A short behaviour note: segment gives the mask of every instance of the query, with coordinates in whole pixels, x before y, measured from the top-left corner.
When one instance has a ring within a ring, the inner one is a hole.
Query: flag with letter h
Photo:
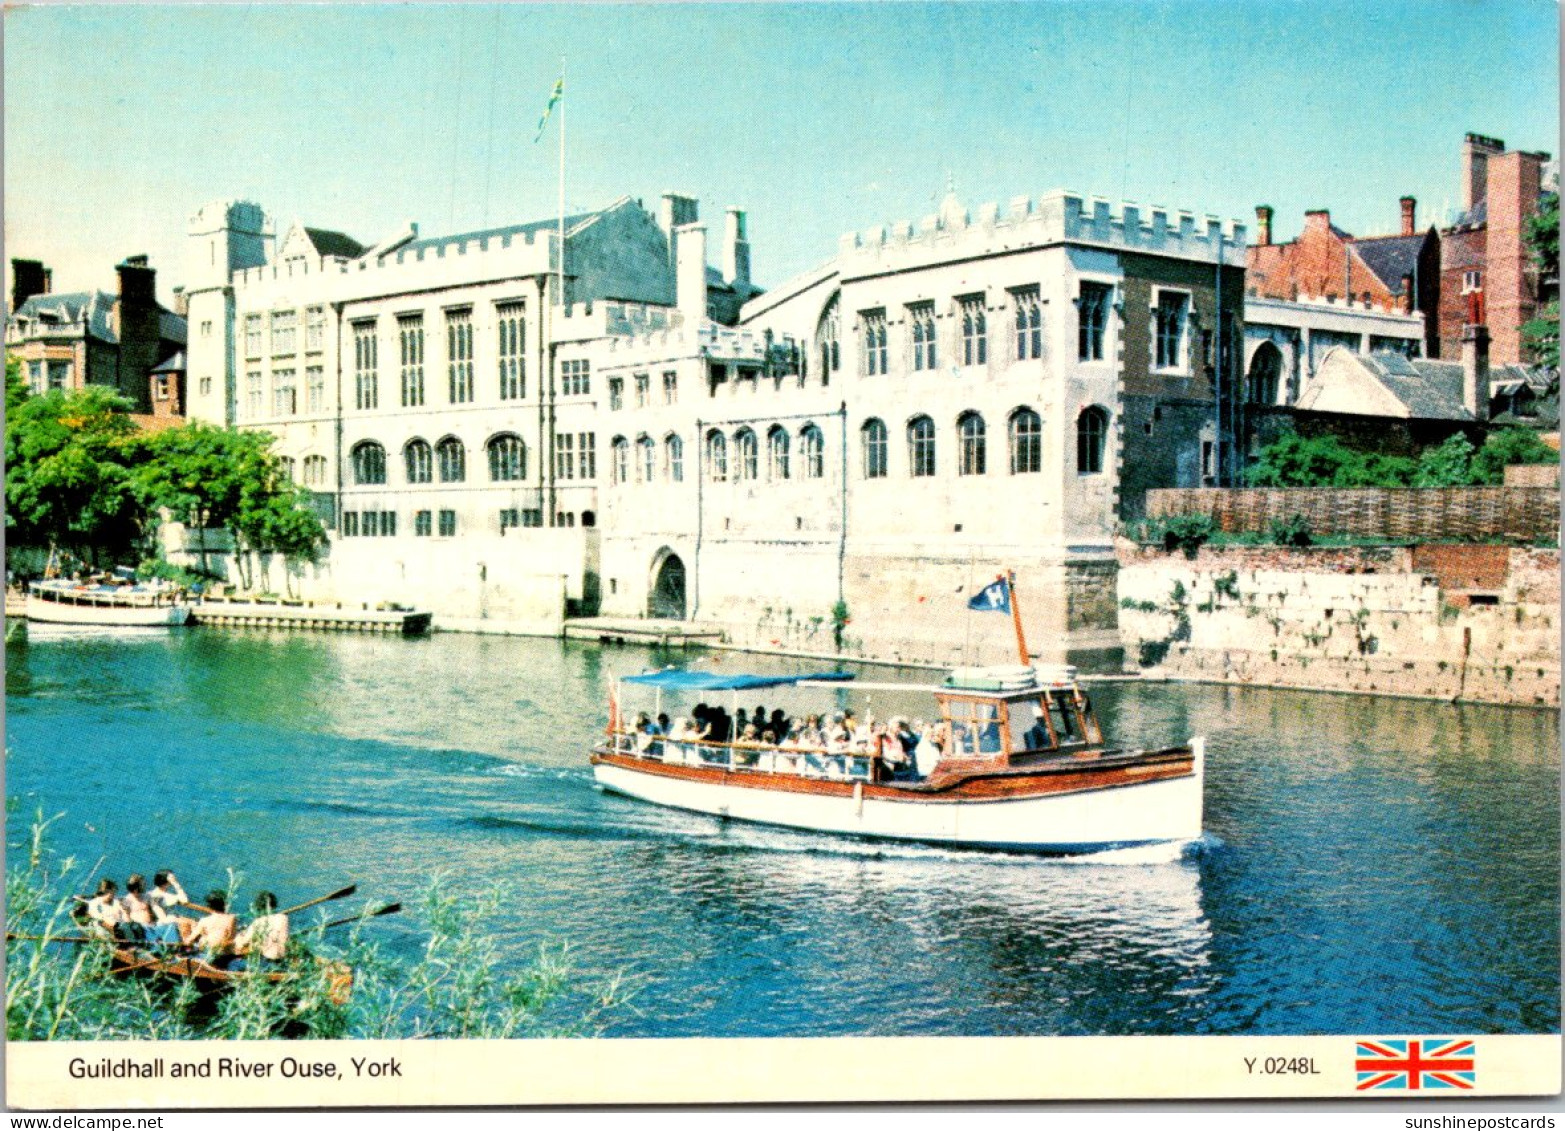
[[[1006,580],[1002,578],[990,584],[969,600],[967,608],[974,611],[989,611],[1010,614],[1011,608],[1008,585]]]

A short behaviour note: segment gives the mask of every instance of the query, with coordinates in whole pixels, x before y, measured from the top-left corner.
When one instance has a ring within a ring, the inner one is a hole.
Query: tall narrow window
[[[260,314],[248,314],[245,318],[245,345],[247,358],[259,358],[262,354],[262,318]]]
[[[496,482],[520,481],[526,478],[526,447],[520,437],[511,433],[504,433],[491,438],[487,445],[490,479]]]
[[[473,345],[473,330],[470,310],[447,312],[448,397],[451,404],[471,403],[474,398]]]
[[[574,480],[576,471],[574,435],[569,433],[557,433],[555,437],[555,476],[557,480]]]
[[[595,464],[595,432],[584,432],[577,435],[577,443],[579,459],[579,477],[583,480],[594,480],[596,475]]]
[[[664,440],[666,474],[669,481],[678,483],[683,481],[683,445],[682,438],[675,434],[669,434]]]
[[[496,309],[498,324],[499,395],[502,400],[520,399],[525,396],[525,307],[518,303],[499,305]]]
[[[327,461],[324,456],[316,455],[309,455],[303,459],[303,481],[306,486],[317,487],[325,485],[327,481]]]
[[[307,395],[307,411],[314,413],[324,411],[326,406],[326,387],[323,367],[319,365],[306,367]]]
[[[247,416],[252,419],[259,419],[263,413],[263,402],[264,394],[261,371],[257,370],[247,372],[246,403]]]
[[[936,474],[936,435],[934,421],[927,416],[919,416],[910,421],[907,428],[910,470],[912,477],[930,477]]]
[[[758,453],[756,436],[752,430],[745,428],[735,434],[736,480],[755,480],[758,476]]]
[[[650,379],[648,374],[635,374],[634,378],[635,402],[637,408],[646,408],[650,402]]]
[[[1010,474],[1041,473],[1041,446],[1042,434],[1041,419],[1035,411],[1027,408],[1019,408],[1011,416],[1009,424],[1010,438]]]
[[[808,423],[800,432],[801,448],[801,458],[804,476],[811,479],[819,479],[824,477],[824,447],[823,434],[818,426]]]
[[[615,436],[611,441],[611,482],[617,485],[622,485],[629,482],[629,441],[623,436]]]
[[[833,298],[822,317],[817,332],[822,379],[823,384],[829,383],[830,374],[840,370],[840,307],[837,299]]]
[[[1015,314],[1015,359],[1020,360],[1036,359],[1042,357],[1042,307],[1038,287],[1026,287],[1011,292]]]
[[[270,320],[271,354],[276,355],[290,355],[297,352],[297,311],[272,311]]]
[[[608,378],[608,387],[609,407],[610,411],[621,411],[624,406],[624,383],[623,378],[617,377]]]
[[[885,310],[873,310],[860,313],[864,360],[864,371],[866,375],[884,375],[888,370],[887,328]]]
[[[784,481],[790,478],[789,458],[790,452],[790,443],[788,431],[780,425],[775,425],[768,431],[768,478],[774,481]]]
[[[353,325],[355,356],[355,405],[360,410],[377,408],[378,402],[378,341],[375,322],[364,322]]]
[[[305,350],[311,352],[318,352],[324,349],[325,313],[323,306],[313,306],[306,309],[305,334]]]
[[[883,421],[872,417],[861,426],[861,435],[863,466],[863,477],[867,479],[885,478],[887,474],[888,438],[887,429]]]
[[[656,465],[656,446],[653,440],[644,434],[639,436],[636,442],[637,468],[638,480],[643,483],[651,483],[655,481]]]
[[[455,537],[457,529],[457,516],[455,510],[439,510],[438,519],[438,531],[440,537]]]
[[[986,428],[982,416],[975,412],[963,413],[958,422],[959,438],[959,475],[982,475],[986,473]]]
[[[727,441],[722,432],[715,429],[708,432],[706,440],[706,457],[708,478],[716,483],[726,481],[728,477],[728,460]]]
[[[407,482],[411,484],[423,484],[433,482],[433,452],[427,441],[416,438],[408,442],[404,449],[404,457]]]
[[[663,403],[668,406],[677,403],[677,371],[665,371],[662,375]]]
[[[399,357],[401,388],[401,404],[406,407],[422,406],[425,402],[424,369],[424,335],[422,315],[399,317],[398,323]]]
[[[460,440],[451,435],[442,439],[436,446],[436,454],[441,482],[450,483],[465,481],[465,447]]]
[[[987,325],[983,296],[972,296],[961,300],[963,366],[983,365],[987,364]]]
[[[379,485],[386,483],[386,469],[385,450],[380,444],[373,441],[363,441],[355,446],[350,453],[355,485]]]
[[[908,306],[908,319],[911,327],[912,357],[912,367],[915,371],[934,370],[937,362],[935,313],[932,302]]]
[[[295,382],[295,369],[277,369],[273,374],[273,384],[274,400],[273,411],[275,416],[291,416],[297,412],[297,394]]]
[[[1078,419],[1077,439],[1078,445],[1078,474],[1099,474],[1103,471],[1108,424],[1107,412],[1098,406],[1090,406],[1082,411]]]
[[[1160,295],[1158,305],[1155,311],[1156,368],[1179,368],[1185,366],[1185,332],[1189,300],[1188,295],[1164,290]]]
[[[1081,361],[1103,360],[1105,336],[1113,288],[1105,284],[1084,281],[1080,285],[1078,304],[1079,345],[1078,356]]]

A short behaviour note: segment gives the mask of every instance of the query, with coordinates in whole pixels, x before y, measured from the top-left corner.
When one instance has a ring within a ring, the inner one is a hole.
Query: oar
[[[68,942],[73,943],[108,942],[117,942],[113,939],[84,936],[48,936],[32,934],[7,932],[6,939],[10,941]]]
[[[284,909],[276,913],[286,915],[292,915],[298,912],[323,903],[349,897],[356,893],[356,884],[352,884],[339,890],[290,908]]]
[[[316,926],[308,927],[297,933],[302,934],[312,931],[322,931],[334,927],[353,923],[366,919],[397,913],[403,908],[401,902],[396,902],[374,911],[352,916],[341,918]]]

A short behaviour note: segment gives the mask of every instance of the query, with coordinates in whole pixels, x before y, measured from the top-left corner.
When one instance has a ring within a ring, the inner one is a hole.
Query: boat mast
[[[1019,659],[1023,666],[1030,666],[1030,659],[1024,635],[1016,593],[1014,578],[1014,571],[1008,570],[1004,578],[1007,585],[1007,589],[1017,640]]]

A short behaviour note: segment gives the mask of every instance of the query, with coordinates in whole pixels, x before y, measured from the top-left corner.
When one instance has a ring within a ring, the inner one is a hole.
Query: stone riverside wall
[[[1128,664],[1177,678],[1554,707],[1560,704],[1559,551],[1478,545],[1363,548],[1202,547],[1194,559],[1122,542],[1119,549],[1120,627]]]

